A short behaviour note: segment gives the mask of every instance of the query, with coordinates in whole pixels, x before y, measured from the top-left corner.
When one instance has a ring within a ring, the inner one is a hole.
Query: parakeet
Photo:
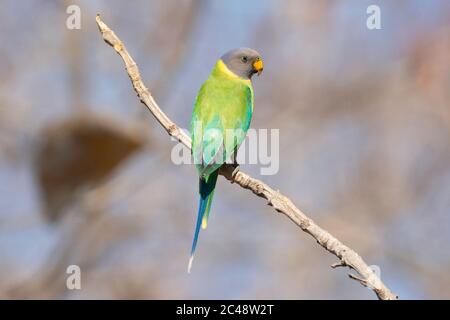
[[[240,48],[229,51],[218,60],[208,78],[201,87],[197,96],[194,106],[191,123],[192,152],[194,161],[199,175],[199,184],[200,200],[197,219],[188,267],[188,272],[190,272],[197,244],[200,228],[206,229],[219,169],[225,162],[231,159],[235,160],[237,150],[245,137],[251,121],[253,110],[253,91],[251,79],[254,74],[260,74],[263,69],[263,62],[259,53],[253,49],[245,48]]]

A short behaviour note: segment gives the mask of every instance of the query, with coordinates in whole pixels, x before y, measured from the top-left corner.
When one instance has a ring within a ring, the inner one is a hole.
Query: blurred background
[[[357,299],[375,299],[374,293],[347,277],[348,270],[329,268],[337,259],[318,246],[315,241],[260,199],[220,178],[207,231],[202,232],[192,274],[186,272],[198,204],[196,171],[192,165],[173,165],[169,155],[174,144],[136,97],[120,59],[102,40],[95,23],[96,12],[119,35],[140,67],[144,81],[163,110],[178,124],[187,129],[196,93],[218,57],[231,48],[249,46],[261,52],[266,66],[263,75],[254,81],[255,101],[253,128],[280,129],[280,171],[275,175],[260,178],[291,198],[310,217],[381,270],[381,279],[403,299],[450,298],[450,45],[450,2],[445,0],[361,1],[277,1],[273,0],[243,1],[118,1],[9,1],[0,3],[0,298],[54,298],[71,299],[110,298]],[[81,266],[81,290],[66,289],[66,267],[73,264]],[[66,29],[67,8],[71,3],[81,6],[81,30]],[[373,3],[381,7],[381,30],[368,30],[366,8]],[[243,170],[259,178],[259,165],[241,165]]]

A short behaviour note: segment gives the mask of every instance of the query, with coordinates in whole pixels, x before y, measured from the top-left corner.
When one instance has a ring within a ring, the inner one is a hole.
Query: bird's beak
[[[253,67],[255,71],[256,72],[257,72],[259,76],[263,70],[263,62],[261,58],[257,58],[253,63]]]

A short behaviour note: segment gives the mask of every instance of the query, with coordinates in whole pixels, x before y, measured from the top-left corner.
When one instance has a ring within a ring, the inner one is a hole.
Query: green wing
[[[191,123],[192,149],[194,161],[201,176],[207,176],[219,168],[224,162],[228,160],[244,140],[250,124],[253,108],[253,92],[250,84],[238,79],[233,79],[222,77],[213,72],[206,82],[202,86],[197,97]]]

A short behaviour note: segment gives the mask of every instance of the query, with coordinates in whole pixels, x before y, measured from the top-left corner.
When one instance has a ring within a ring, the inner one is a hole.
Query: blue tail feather
[[[199,185],[200,193],[200,197],[199,206],[195,231],[194,237],[191,250],[191,254],[188,266],[188,274],[191,268],[198,240],[200,230],[204,217],[208,217],[212,199],[218,175],[218,170],[210,175],[200,180]]]

